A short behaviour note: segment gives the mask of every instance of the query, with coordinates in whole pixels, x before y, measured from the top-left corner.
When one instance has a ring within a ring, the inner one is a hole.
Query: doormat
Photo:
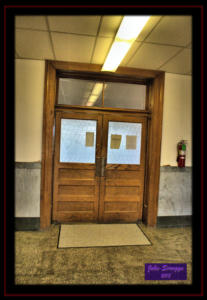
[[[60,231],[59,235],[58,248],[84,247],[102,247],[119,246],[142,245],[151,245],[150,241],[138,226],[137,224],[74,224],[65,224],[60,226]]]

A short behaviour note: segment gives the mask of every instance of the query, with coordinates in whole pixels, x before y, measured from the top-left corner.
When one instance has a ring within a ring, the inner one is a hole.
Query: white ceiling
[[[15,21],[16,33],[16,58],[34,59],[41,60],[45,59],[88,63],[103,64],[123,17],[124,16],[17,16]],[[163,70],[167,72],[173,73],[190,75],[192,70],[191,62],[192,50],[191,45],[192,41],[191,16],[152,16],[138,37],[121,63],[122,66],[146,69]]]

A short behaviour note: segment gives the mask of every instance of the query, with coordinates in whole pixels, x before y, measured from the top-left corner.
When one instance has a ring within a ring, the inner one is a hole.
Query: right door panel
[[[143,199],[144,185],[145,163],[146,141],[146,117],[141,117],[118,115],[105,115],[103,121],[103,140],[102,155],[105,159],[105,167],[103,176],[101,178],[100,194],[99,219],[102,222],[114,222],[118,221],[125,222],[135,222],[142,219],[142,214]]]

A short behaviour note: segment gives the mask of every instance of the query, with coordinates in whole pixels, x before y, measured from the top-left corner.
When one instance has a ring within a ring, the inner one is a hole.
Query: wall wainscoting
[[[160,167],[160,180],[159,197],[158,210],[157,227],[187,226],[191,224],[192,206],[192,167],[187,167],[183,169],[180,169],[176,167],[166,166]],[[41,171],[41,162],[15,162],[15,226],[16,230],[39,230],[40,212],[40,193]]]
[[[169,166],[162,166],[160,169],[160,180],[159,191],[158,214],[159,217],[164,216],[186,216],[192,215],[192,167],[181,168]]]
[[[40,218],[40,198],[41,166],[41,162],[16,162],[15,165],[15,217],[26,218],[34,218],[32,217]]]

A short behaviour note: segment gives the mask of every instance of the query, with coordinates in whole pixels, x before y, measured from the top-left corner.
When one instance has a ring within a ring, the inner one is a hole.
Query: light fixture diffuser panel
[[[112,45],[101,71],[108,71],[115,72],[121,62],[138,36],[147,22],[149,20],[150,16],[125,16],[123,19],[115,38],[114,42]]]

